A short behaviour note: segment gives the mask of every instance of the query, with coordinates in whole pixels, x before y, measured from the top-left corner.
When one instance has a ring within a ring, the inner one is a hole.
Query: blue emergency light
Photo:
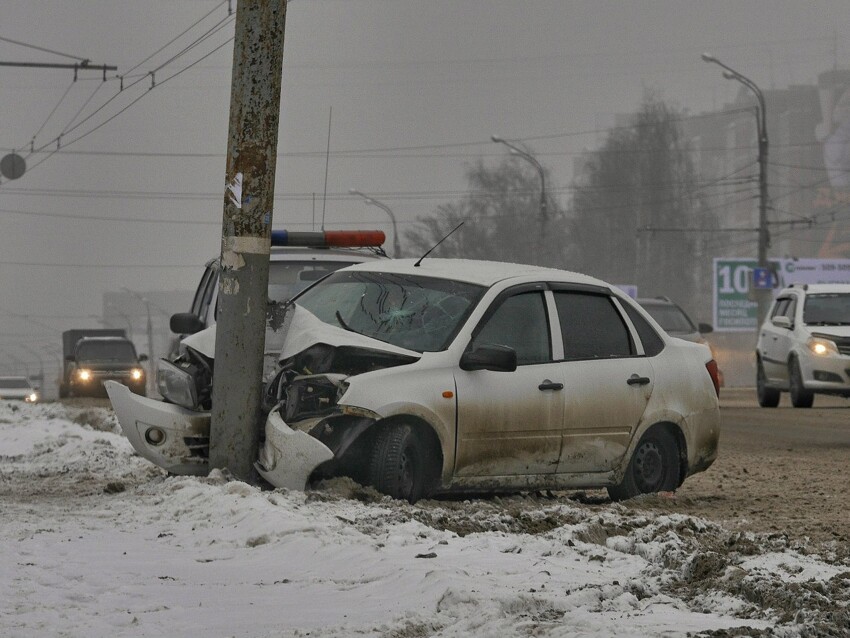
[[[377,230],[351,231],[303,231],[271,230],[271,246],[338,247],[380,247],[385,241],[385,232]]]

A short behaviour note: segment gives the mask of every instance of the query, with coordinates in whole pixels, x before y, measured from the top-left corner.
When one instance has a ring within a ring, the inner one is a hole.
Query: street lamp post
[[[349,193],[363,198],[366,203],[370,205],[374,205],[384,210],[389,216],[391,220],[393,228],[393,247],[394,257],[396,258],[400,257],[400,248],[396,218],[392,210],[385,204],[367,195],[356,189],[349,189]]]
[[[541,219],[541,237],[545,237],[545,226],[548,220],[548,214],[545,187],[545,172],[542,166],[536,158],[526,151],[519,148],[497,135],[491,135],[492,142],[503,144],[509,148],[511,154],[521,157],[533,165],[538,172],[541,182],[540,202],[539,207]]]
[[[754,93],[758,101],[757,132],[759,140],[758,151],[759,173],[759,213],[758,236],[758,267],[764,269],[769,267],[767,255],[767,249],[770,241],[767,218],[768,187],[767,180],[768,136],[766,124],[766,105],[763,93],[753,81],[720,61],[709,53],[703,53],[701,57],[706,62],[716,64],[725,70],[724,78],[735,80],[744,85]],[[757,331],[766,317],[770,299],[769,290],[756,290],[758,309]]]

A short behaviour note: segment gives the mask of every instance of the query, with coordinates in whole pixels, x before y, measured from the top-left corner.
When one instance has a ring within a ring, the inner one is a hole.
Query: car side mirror
[[[512,348],[506,346],[494,345],[486,345],[478,347],[474,350],[464,352],[460,361],[460,368],[466,371],[482,370],[482,369],[500,372],[511,372],[516,370],[517,366],[517,358],[516,351]]]
[[[144,362],[148,360],[148,355],[146,354],[140,354],[138,357],[138,361],[140,362]]]
[[[205,326],[201,319],[192,313],[186,312],[173,314],[170,318],[170,327],[171,331],[177,334],[193,334],[202,330]]]
[[[791,319],[785,316],[777,316],[771,319],[773,325],[781,328],[790,329],[792,328],[792,323]]]
[[[698,330],[701,334],[705,334],[712,333],[713,331],[713,327],[711,324],[705,323],[699,323],[698,326]]]

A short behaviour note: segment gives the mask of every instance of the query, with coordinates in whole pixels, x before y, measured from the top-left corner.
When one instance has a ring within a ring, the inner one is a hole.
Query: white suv
[[[757,347],[757,392],[759,404],[763,407],[777,407],[782,391],[788,391],[793,407],[812,407],[815,392],[850,397],[850,284],[793,284],[779,293],[760,329]]]

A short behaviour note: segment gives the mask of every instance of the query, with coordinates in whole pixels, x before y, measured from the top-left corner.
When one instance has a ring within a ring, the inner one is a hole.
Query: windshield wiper
[[[357,334],[361,334],[349,327],[342,317],[338,309],[335,313],[335,316],[341,327],[348,331],[353,332]]]

